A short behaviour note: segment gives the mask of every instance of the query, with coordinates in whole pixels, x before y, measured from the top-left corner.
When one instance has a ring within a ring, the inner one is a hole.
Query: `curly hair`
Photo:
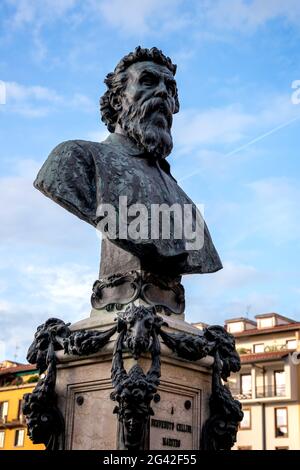
[[[138,46],[134,51],[123,57],[112,72],[107,75],[104,81],[108,89],[100,99],[100,105],[101,119],[105,124],[110,132],[114,132],[116,124],[118,119],[119,111],[114,109],[111,104],[111,96],[116,96],[122,92],[126,86],[127,78],[126,69],[131,65],[138,62],[146,61],[150,61],[167,67],[175,77],[177,66],[172,63],[171,59],[163,54],[162,51],[155,47],[149,49]],[[176,87],[175,102],[175,113],[178,112],[179,108],[178,92]]]

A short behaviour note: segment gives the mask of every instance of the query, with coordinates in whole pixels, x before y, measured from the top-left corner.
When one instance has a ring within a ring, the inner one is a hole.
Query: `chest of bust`
[[[110,149],[98,154],[95,158],[97,178],[96,182],[98,203],[109,203],[114,206],[118,205],[120,196],[126,196],[128,205],[139,203],[144,205],[149,208],[151,204],[166,204],[170,206],[175,203],[184,204],[191,204],[192,202],[171,176],[164,172],[156,162],[150,162],[142,156],[131,155],[119,149],[118,152]]]

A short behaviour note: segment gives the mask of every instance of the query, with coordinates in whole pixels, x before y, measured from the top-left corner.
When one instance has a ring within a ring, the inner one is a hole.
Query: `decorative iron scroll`
[[[239,423],[243,418],[243,414],[241,405],[239,401],[234,399],[233,398],[229,389],[226,385],[223,384],[221,379],[223,366],[217,351],[216,353],[213,367],[212,386],[212,393],[209,402],[210,412],[210,416],[203,426],[202,430],[201,449],[204,450],[230,450],[236,441],[236,437]]]
[[[45,372],[45,376],[41,378],[33,392],[25,397],[23,412],[27,419],[28,433],[34,443],[44,443],[48,449],[63,448],[64,422],[56,403],[55,385],[56,375],[56,358],[55,351],[62,350],[67,354],[85,356],[97,353],[110,339],[114,334],[118,333],[113,354],[111,376],[114,389],[110,398],[118,403],[113,411],[118,417],[118,448],[132,450],[147,449],[149,444],[149,421],[153,411],[151,403],[159,385],[160,371],[160,336],[164,343],[179,357],[189,361],[195,361],[207,356],[214,357],[212,381],[212,393],[210,399],[210,417],[203,426],[201,444],[202,450],[229,450],[235,442],[238,424],[243,418],[240,402],[234,400],[228,387],[224,383],[232,372],[237,372],[240,368],[240,360],[235,348],[235,341],[233,336],[220,326],[211,326],[196,334],[180,333],[170,333],[162,329],[167,324],[157,313],[156,307],[137,306],[133,304],[124,311],[118,313],[116,326],[106,331],[96,331],[84,330],[72,332],[62,320],[51,318],[37,329],[34,340],[29,349],[27,358],[30,363],[36,363],[40,373]],[[150,369],[146,374],[137,362],[128,372],[124,369],[123,350],[129,351],[136,361],[144,354],[150,353],[152,360]]]
[[[41,377],[32,393],[28,393],[24,395],[23,400],[22,410],[27,422],[28,434],[33,443],[37,444],[41,443],[45,444],[47,450],[56,450],[62,447],[64,428],[64,419],[57,405],[57,397],[55,392],[56,374],[56,358],[52,344],[51,344],[48,351],[48,366],[45,374]]]
[[[180,283],[181,277],[179,276],[172,278],[167,276],[157,275],[143,271],[131,271],[125,274],[114,274],[105,278],[95,281],[93,288],[93,293],[91,299],[92,306],[96,309],[105,309],[109,311],[115,308],[122,310],[125,306],[134,302],[137,298],[141,298],[150,306],[164,307],[166,315],[171,313],[180,314],[184,312],[185,305],[184,286]]]
[[[64,323],[61,319],[51,318],[38,327],[33,342],[29,348],[27,355],[27,359],[29,363],[37,365],[41,377],[32,393],[24,395],[24,401],[22,410],[27,422],[28,435],[35,444],[42,443],[45,445],[47,450],[53,450],[62,449],[64,444],[64,420],[57,406],[57,396],[55,392],[56,376],[56,358],[55,351],[62,350],[66,353],[74,355],[79,355],[83,356],[95,353],[101,349],[109,340],[112,335],[116,332],[117,326],[105,331],[96,331],[84,330],[77,332],[73,332],[68,328],[69,324]]]

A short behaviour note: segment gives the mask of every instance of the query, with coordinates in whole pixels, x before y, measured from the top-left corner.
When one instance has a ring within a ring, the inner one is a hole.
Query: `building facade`
[[[227,330],[235,336],[237,349],[241,358],[241,370],[230,377],[229,386],[234,397],[240,400],[242,404],[244,415],[237,437],[235,449],[244,450],[300,450],[300,323],[275,313],[256,315],[255,321],[244,318],[234,318],[225,322]]]
[[[4,361],[0,363],[0,450],[44,450],[44,445],[34,445],[27,435],[27,429],[25,420],[22,414],[22,401],[24,394],[32,392],[38,379],[38,372],[34,365],[25,365],[9,361]]]

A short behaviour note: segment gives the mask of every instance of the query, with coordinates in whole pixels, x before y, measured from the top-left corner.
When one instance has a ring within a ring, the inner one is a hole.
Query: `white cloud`
[[[62,102],[62,97],[58,95],[55,91],[45,87],[39,86],[25,86],[21,84],[14,82],[5,82],[7,95],[7,100],[17,101],[32,100],[40,100],[54,102]]]
[[[80,93],[75,93],[70,99],[70,100],[66,99],[65,101],[65,105],[75,108],[78,108],[87,112],[94,111],[98,109],[98,105],[97,101],[96,103],[85,95]]]
[[[299,107],[292,104],[290,94],[279,95],[269,94],[257,99],[251,109],[246,110],[240,105],[233,105],[201,110],[183,110],[174,120],[174,157],[173,171],[179,182],[185,185],[190,178],[194,178],[203,173],[208,177],[222,178],[232,172],[233,168],[249,159],[258,158],[263,153],[261,144],[264,140],[271,139],[272,135],[280,132],[300,119]],[[184,156],[188,154],[191,163],[189,172],[179,159]]]
[[[256,282],[260,275],[258,271],[254,266],[238,263],[231,261],[225,261],[223,264],[223,269],[215,274],[214,290],[222,289],[239,288],[252,282]]]
[[[57,62],[66,63],[66,55],[62,58],[54,57],[48,45],[48,38],[45,31],[46,26],[61,23],[61,27],[72,31],[85,22],[93,34],[101,28],[102,24],[129,37],[146,37],[157,38],[166,37],[177,32],[185,32],[193,40],[191,49],[195,49],[204,42],[218,41],[223,43],[228,40],[225,33],[232,31],[254,33],[257,28],[272,20],[280,18],[297,25],[300,17],[300,5],[298,0],[287,0],[283,2],[279,0],[200,0],[193,0],[186,2],[179,0],[89,0],[83,1],[75,0],[4,0],[9,7],[7,11],[7,18],[3,20],[4,31],[8,37],[12,37],[16,30],[26,29],[31,37],[33,46],[30,52],[33,61],[42,62],[47,58],[48,62],[57,66]],[[72,62],[76,62],[76,67],[82,64],[82,59],[77,62],[78,45],[72,47],[75,54],[67,52]],[[80,36],[81,45],[90,50],[90,37]],[[85,67],[92,67],[91,63]]]
[[[63,98],[55,91],[46,87],[38,86],[27,86],[14,82],[5,82],[6,90],[6,105],[0,109],[4,112],[8,111],[22,115],[26,117],[41,117],[45,116],[58,105],[63,103]]]
[[[82,2],[76,0],[44,0],[41,2],[34,0],[5,0],[13,10],[8,23],[11,29],[17,29],[25,26],[34,25],[33,33],[37,48],[44,56],[45,48],[40,37],[41,28],[44,24],[62,20],[74,25],[78,24],[87,18],[101,18],[108,24],[130,35],[139,35],[142,33],[153,33],[155,29],[159,31],[171,32],[182,28],[187,25],[191,21],[188,14],[182,11],[180,15],[176,14],[178,5],[182,3],[182,0],[89,0]]]
[[[0,300],[0,316],[2,312],[9,309],[10,305],[10,303],[8,301],[4,300]]]
[[[43,195],[33,187],[33,183],[41,164],[33,160],[15,161],[12,165],[15,175],[13,176],[0,178],[0,219],[2,223],[0,234],[1,247],[7,244],[14,244],[15,247],[22,247],[30,245],[37,247],[52,245],[52,247],[74,249],[86,244],[87,247],[94,246],[97,250],[98,241],[95,230],[88,224],[84,223]]]
[[[196,322],[203,321],[209,324],[221,324],[227,319],[237,317],[246,316],[253,317],[258,314],[274,311],[279,313],[278,308],[281,299],[279,294],[271,292],[260,293],[253,290],[249,292],[239,293],[238,289],[231,292],[230,298],[225,297],[226,293],[217,297],[210,297],[205,295],[205,289],[201,289],[198,296],[189,295],[189,303],[186,312],[186,319],[190,322]]]
[[[187,321],[193,322],[202,321],[212,324],[220,324],[227,318],[234,316],[239,316],[244,315],[248,305],[252,306],[255,313],[261,313],[260,309],[266,306],[268,295],[259,295],[255,296],[253,292],[258,282],[263,282],[269,279],[269,274],[262,272],[251,264],[241,263],[232,259],[223,261],[223,269],[215,273],[199,277],[195,276],[186,276],[183,280],[186,292],[186,304],[187,302],[186,315]],[[272,298],[272,306],[276,300]]]
[[[100,2],[96,0],[89,0],[89,7],[103,16],[106,22],[130,35],[139,35],[142,33],[148,33],[154,30],[153,24],[159,19],[160,29],[174,30],[180,28],[186,24],[182,14],[180,18],[175,14],[177,7],[181,0],[129,0],[125,1],[121,0],[104,0]]]
[[[198,145],[207,144],[233,143],[240,140],[256,121],[255,116],[242,110],[240,106],[234,105],[225,107],[213,108],[202,111],[190,109],[181,111],[174,121],[174,133],[175,141],[180,147],[184,147],[188,151],[192,148]]]
[[[299,24],[300,14],[300,4],[298,0],[268,0],[225,0],[209,0],[204,2],[199,8],[205,20],[209,22],[210,26],[214,26],[223,30],[237,30],[243,32],[250,32],[254,31],[261,26],[270,21],[280,17],[285,19],[292,23]]]
[[[232,297],[232,300],[227,303],[227,307],[226,309],[228,313],[231,312],[233,316],[245,316],[248,312],[252,316],[259,314],[278,310],[278,305],[280,296],[276,293],[267,293],[269,292],[260,293],[253,291],[244,295],[236,295]]]
[[[109,135],[109,131],[107,130],[94,130],[96,131],[91,131],[86,134],[86,138],[89,140],[97,142],[101,142],[105,140]]]
[[[61,108],[68,108],[79,109],[87,112],[94,111],[96,105],[88,96],[78,93],[70,96],[70,97],[61,95],[54,90],[50,88],[38,85],[28,86],[15,82],[4,82],[6,90],[6,105],[0,108],[1,112],[10,112],[20,114],[29,117],[41,117],[46,115]]]
[[[180,147],[180,152],[190,151],[193,148],[199,145],[225,145],[239,143],[244,140],[245,144],[252,139],[249,136],[255,132],[254,139],[259,138],[260,133],[264,133],[272,130],[272,128],[288,122],[293,119],[300,118],[299,110],[297,106],[293,105],[291,101],[291,93],[282,95],[265,94],[256,104],[246,111],[243,106],[234,103],[228,106],[224,106],[217,108],[211,108],[202,110],[192,109],[183,110],[175,117],[174,124],[174,136],[175,144]]]
[[[78,316],[78,310],[87,303],[91,295],[92,286],[95,279],[95,273],[88,267],[72,263],[54,267],[44,267],[33,265],[26,266],[21,268],[21,272],[26,278],[26,284],[35,286],[31,293],[31,297],[41,299],[47,301],[47,307],[52,308],[61,305],[68,305],[71,310],[76,305],[75,310]]]
[[[245,247],[245,245],[255,247],[263,245],[267,243],[269,250],[273,250],[279,258],[284,256],[284,252],[279,251],[281,246],[288,245],[287,254],[290,254],[290,244],[299,242],[300,238],[300,209],[299,205],[300,195],[300,188],[297,180],[285,177],[268,177],[244,184],[242,194],[243,201],[223,201],[219,200],[214,210],[214,220],[226,246],[228,250],[235,250]]]
[[[237,262],[232,260],[225,260],[223,263],[223,269],[211,275],[203,276],[201,282],[202,287],[205,292],[205,296],[209,298],[215,298],[224,295],[228,289],[236,289],[238,290],[246,286],[250,286],[257,282],[258,279],[265,276],[257,270],[254,266]],[[187,281],[190,289],[196,289],[199,283],[195,276],[187,276]]]
[[[41,1],[33,0],[6,0],[6,2],[9,6],[15,8],[10,20],[10,26],[14,28],[19,28],[32,23],[49,22],[61,17],[73,9],[76,4],[78,4],[78,0],[45,0]]]
[[[295,241],[300,239],[300,209],[299,205],[300,197],[300,190],[298,182],[288,178],[282,177],[274,177],[258,180],[248,184],[253,196],[252,203],[253,210],[250,214],[250,232],[257,234],[262,237],[277,245],[281,245],[290,241]]]
[[[90,299],[93,282],[97,277],[100,246],[99,241],[93,228],[79,220],[45,197],[31,185],[40,165],[33,160],[16,161],[12,166],[17,176],[0,178],[0,217],[2,224],[0,239],[1,254],[0,259],[0,268],[1,272],[0,287],[1,296],[0,305],[0,361],[2,344],[2,355],[12,359],[15,352],[16,343],[19,347],[19,360],[24,360],[26,351],[30,344],[37,326],[53,316],[72,322],[88,317],[90,313]],[[67,261],[68,257],[76,261],[72,263]],[[89,259],[94,259],[89,267]]]
[[[6,357],[12,359],[17,345],[19,349],[19,360],[24,360],[27,350],[33,339],[34,334],[38,326],[49,318],[54,317],[73,323],[81,319],[89,317],[91,308],[89,300],[95,275],[89,267],[77,264],[69,264],[65,263],[54,267],[37,265],[15,266],[15,281],[18,286],[19,295],[9,302],[5,301],[0,301],[0,361]]]
[[[15,29],[34,24],[34,31],[38,31],[43,24],[61,20],[76,24],[88,17],[101,17],[110,25],[130,35],[138,35],[157,31],[172,32],[187,26],[192,27],[198,34],[199,26],[203,29],[202,37],[215,37],[211,30],[237,30],[243,32],[251,32],[268,22],[277,18],[282,18],[297,25],[300,17],[300,5],[298,0],[251,0],[207,0],[188,2],[190,8],[186,8],[186,2],[178,0],[87,0],[81,3],[77,0],[5,0],[12,10],[9,22],[9,27]]]

